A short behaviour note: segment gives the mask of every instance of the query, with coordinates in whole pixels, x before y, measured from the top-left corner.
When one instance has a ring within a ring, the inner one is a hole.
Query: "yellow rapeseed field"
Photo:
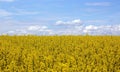
[[[25,36],[14,36],[2,35],[4,36],[0,36],[0,72],[120,72],[120,36],[35,36],[31,35]]]

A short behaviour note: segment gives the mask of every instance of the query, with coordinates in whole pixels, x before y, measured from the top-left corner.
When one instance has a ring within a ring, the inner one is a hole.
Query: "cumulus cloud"
[[[98,26],[93,25],[89,25],[85,27],[83,31],[85,33],[87,33],[93,35],[120,35],[120,25],[106,25],[102,26],[104,25]]]
[[[52,35],[53,34],[52,30],[48,29],[48,27],[46,26],[32,25],[34,26],[27,26],[26,28],[13,30],[9,31],[5,33],[2,34],[4,34],[15,35],[13,34],[18,35],[24,35],[31,34],[44,35]]]
[[[16,32],[14,31],[8,31],[8,33],[13,34]]]
[[[23,24],[24,24],[27,26],[20,26],[20,27],[18,26],[14,28],[14,31],[13,28],[9,29],[6,33],[3,34],[7,34],[14,35],[14,34],[21,35],[26,34],[24,35],[28,34],[43,35],[57,35],[55,34],[60,35],[82,35],[86,34],[95,35],[120,35],[120,24],[112,25],[91,25],[93,24],[89,25],[85,25],[85,23],[83,26],[81,20],[77,19],[76,20],[68,21],[64,22],[66,21],[57,21],[57,25],[52,25],[50,29],[49,26],[45,25],[40,25],[36,23],[36,26],[35,24],[34,26],[35,23],[32,23],[31,26],[29,22],[27,25],[25,24],[27,23],[22,23],[22,22],[18,25]],[[14,22],[16,23],[12,22],[6,22],[8,23],[3,23],[4,25],[12,23],[13,24],[17,24],[20,22]],[[100,21],[95,21],[95,22],[93,21],[89,21],[94,23],[98,22]],[[1,28],[3,27],[1,24]],[[9,25],[8,27],[10,27]],[[1,33],[3,33],[2,31]],[[64,26],[61,26],[62,25]],[[4,27],[5,29],[5,26]]]
[[[100,26],[96,25],[92,25],[80,26],[72,26],[72,28],[60,29],[55,31],[54,34],[63,35],[87,35],[85,34],[94,35],[120,35],[120,24],[116,24],[118,25],[98,25]]]
[[[110,6],[112,4],[109,2],[87,2],[89,3],[85,3],[85,5],[90,6]]]
[[[39,31],[47,29],[47,26],[42,26],[36,25],[34,26],[30,26],[29,25],[28,30],[33,31],[37,31],[38,30]]]
[[[27,32],[27,30],[23,29],[15,29],[17,30],[12,30],[2,34],[16,35],[26,35],[31,33]]]
[[[97,30],[99,27],[92,25],[88,25],[90,26],[86,26],[84,30],[82,31],[86,33],[88,33],[86,32]]]
[[[74,19],[76,20],[68,21],[58,21],[57,20],[56,25],[81,25],[83,22],[79,19]]]
[[[98,25],[100,26],[94,25],[80,26],[73,26],[73,28],[68,28],[60,29],[54,30],[56,29],[50,29],[46,26],[41,26],[37,25],[33,26],[29,26],[23,29],[12,30],[7,32],[8,33],[3,33],[6,34],[15,35],[13,34],[21,35],[25,34],[25,35],[29,34],[44,35],[57,35],[55,34],[60,35],[82,35],[86,34],[93,35],[120,35],[120,24],[117,25]]]

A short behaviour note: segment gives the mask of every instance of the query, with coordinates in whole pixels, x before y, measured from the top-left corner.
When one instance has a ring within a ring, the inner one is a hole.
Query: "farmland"
[[[0,72],[120,72],[120,36],[35,36],[31,35],[25,36],[14,36],[2,35],[4,36],[0,36]]]

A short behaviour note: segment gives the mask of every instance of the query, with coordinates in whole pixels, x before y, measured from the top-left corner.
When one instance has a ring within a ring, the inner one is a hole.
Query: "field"
[[[26,36],[12,36],[2,35],[4,36],[0,36],[0,72],[120,72],[120,36],[34,36],[30,35]]]

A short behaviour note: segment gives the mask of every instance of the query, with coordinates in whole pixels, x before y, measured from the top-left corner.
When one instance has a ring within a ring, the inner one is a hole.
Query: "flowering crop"
[[[0,72],[120,72],[120,36],[35,36],[30,35],[26,36],[0,36]]]

